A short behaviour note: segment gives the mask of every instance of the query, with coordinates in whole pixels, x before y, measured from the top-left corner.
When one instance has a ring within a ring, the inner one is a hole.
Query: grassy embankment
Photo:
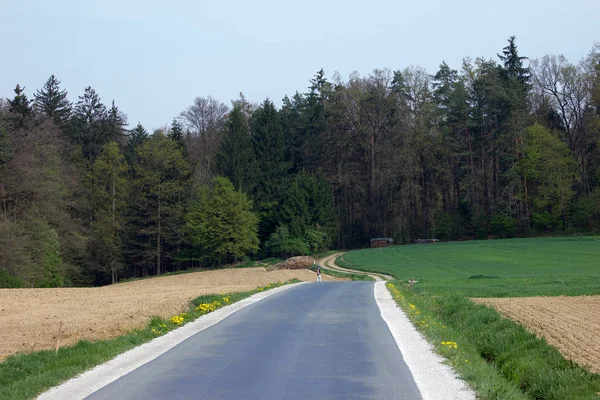
[[[564,359],[557,350],[527,331],[522,326],[503,317],[493,309],[471,302],[469,297],[514,297],[600,294],[600,237],[579,237],[571,238],[518,239],[413,245],[354,251],[344,254],[341,265],[366,271],[388,273],[399,280],[388,284],[391,293],[416,326],[455,369],[477,392],[481,399],[600,399],[600,376],[592,374],[575,364]],[[417,281],[412,291],[408,289],[407,281],[412,278]]]
[[[368,275],[364,274],[350,273],[333,270],[323,267],[321,267],[322,274],[326,274],[335,277],[339,278],[348,279],[352,281],[374,281],[374,279]],[[316,272],[316,266],[314,266],[309,268],[311,271]]]
[[[107,361],[128,350],[151,340],[215,310],[246,298],[254,294],[290,283],[295,283],[300,281],[294,280],[284,283],[274,283],[251,291],[217,295],[204,295],[193,300],[187,312],[174,316],[167,321],[157,317],[152,318],[147,327],[113,339],[93,342],[82,340],[73,346],[60,348],[58,352],[50,351],[40,351],[27,354],[18,354],[8,357],[4,362],[0,363],[0,399],[30,399],[44,391],[97,365]]]

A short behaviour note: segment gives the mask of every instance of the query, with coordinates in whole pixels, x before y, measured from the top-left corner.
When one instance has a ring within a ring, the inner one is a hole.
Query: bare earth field
[[[307,270],[278,270],[268,271],[263,268],[247,268],[243,269],[230,269],[184,274],[141,280],[97,288],[21,289],[0,289],[0,361],[15,352],[26,352],[55,348],[60,320],[63,321],[61,346],[73,344],[81,339],[94,340],[111,338],[146,326],[151,316],[170,317],[184,311],[191,300],[203,294],[225,293],[247,291],[270,283],[287,281],[295,278],[304,281],[314,281],[317,275]],[[336,280],[329,276],[323,275],[323,280]]]
[[[471,299],[475,302],[493,307],[505,316],[523,325],[539,337],[543,337],[549,344],[557,348],[565,358],[573,361],[595,373],[600,373],[600,296],[584,296],[564,297],[555,297],[503,298],[487,298]]]

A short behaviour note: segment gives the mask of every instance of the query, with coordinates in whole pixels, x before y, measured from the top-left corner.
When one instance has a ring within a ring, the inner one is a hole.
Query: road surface
[[[315,282],[294,287],[240,310],[219,323],[193,336],[155,359],[90,395],[87,399],[142,399],[146,400],[171,398],[186,399],[422,399],[418,389],[386,324],[381,317],[373,292],[373,282]]]

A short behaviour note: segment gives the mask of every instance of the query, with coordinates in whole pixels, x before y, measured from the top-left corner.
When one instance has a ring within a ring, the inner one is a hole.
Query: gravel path
[[[354,270],[337,266],[335,263],[336,258],[344,254],[345,253],[336,253],[336,254],[320,259],[319,263],[326,268],[337,271],[341,272],[354,273],[365,275],[365,274],[373,278],[377,281],[391,280],[394,279],[392,276],[384,274],[376,273],[369,273],[364,271]]]

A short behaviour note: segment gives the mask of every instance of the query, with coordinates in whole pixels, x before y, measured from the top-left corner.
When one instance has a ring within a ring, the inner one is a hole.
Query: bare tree
[[[198,97],[194,100],[194,104],[180,114],[185,126],[189,129],[192,136],[201,136],[210,134],[220,130],[223,126],[228,109],[227,105],[217,100],[210,96],[205,97]]]
[[[213,159],[220,146],[221,132],[225,123],[228,111],[228,107],[223,103],[209,96],[207,97],[198,97],[194,100],[194,104],[180,114],[181,119],[188,131],[188,148],[189,160],[193,170],[193,179],[195,183],[202,184],[207,184],[212,180],[214,166]]]
[[[562,55],[546,55],[540,60],[534,60],[531,65],[532,74],[537,101],[544,100],[554,109],[560,118],[564,129],[563,138],[578,160],[578,167],[584,190],[589,191],[587,172],[589,154],[588,135],[586,124],[586,115],[592,102],[592,76],[594,69],[594,61],[597,56],[593,50],[589,56],[576,64],[571,63]]]

